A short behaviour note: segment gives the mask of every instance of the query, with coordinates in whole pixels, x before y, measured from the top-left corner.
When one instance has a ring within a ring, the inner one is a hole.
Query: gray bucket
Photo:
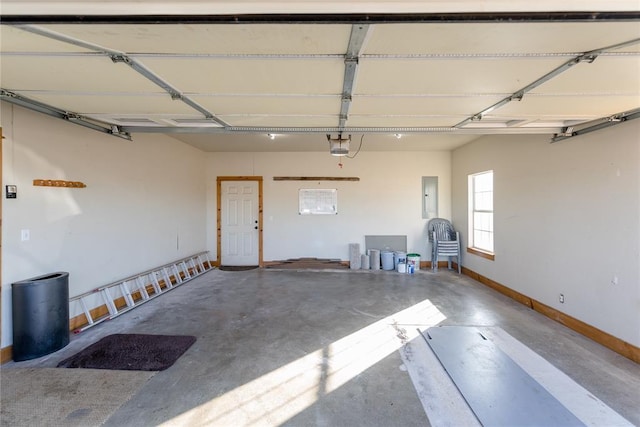
[[[379,254],[381,255],[382,269],[385,270],[394,270],[394,253],[390,251],[383,251]]]
[[[381,259],[380,255],[380,251],[376,249],[370,249],[368,251],[370,258],[370,268],[373,270],[380,270]]]

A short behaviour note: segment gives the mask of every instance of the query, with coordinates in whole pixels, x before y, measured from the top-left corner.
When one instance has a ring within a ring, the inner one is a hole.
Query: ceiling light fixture
[[[394,135],[396,139],[400,139],[402,138],[402,134],[398,133],[394,134]]]
[[[330,149],[330,154],[334,156],[344,156],[348,155],[349,151],[349,146],[351,139],[351,135],[348,136],[348,138],[343,138],[341,132],[337,138],[332,139],[330,134],[326,135],[329,143]]]
[[[270,140],[274,140],[276,136],[275,134],[270,133],[268,134],[267,135]]]

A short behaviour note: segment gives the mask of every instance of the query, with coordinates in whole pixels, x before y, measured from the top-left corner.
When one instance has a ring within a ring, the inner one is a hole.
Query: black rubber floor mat
[[[246,271],[256,269],[259,267],[257,266],[221,266],[220,265],[219,270],[224,271]]]
[[[134,334],[114,334],[105,337],[72,356],[59,363],[56,367],[71,368],[103,369],[120,370],[162,371],[170,367],[197,339],[193,336],[181,336]]]

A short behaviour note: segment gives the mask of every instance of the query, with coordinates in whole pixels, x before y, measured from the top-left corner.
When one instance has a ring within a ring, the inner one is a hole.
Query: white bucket
[[[381,255],[382,269],[385,270],[394,270],[394,253],[389,251],[383,251],[379,254]]]
[[[414,254],[408,254],[407,257],[407,264],[409,265],[413,265],[414,267],[414,271],[418,271],[420,268],[420,255]]]
[[[407,256],[405,252],[399,251],[395,251],[394,254],[395,265],[397,266],[401,263],[406,264],[407,262]]]
[[[407,271],[407,264],[405,263],[398,263],[397,266],[397,271],[400,273],[406,273]]]

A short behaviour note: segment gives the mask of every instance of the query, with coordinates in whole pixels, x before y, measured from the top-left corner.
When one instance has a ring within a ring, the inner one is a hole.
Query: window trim
[[[491,260],[495,260],[495,254],[490,252],[485,251],[474,247],[467,247],[467,252],[481,257],[487,259]]]
[[[476,193],[475,188],[475,177],[484,174],[490,173],[493,175],[494,171],[491,169],[485,171],[474,173],[468,175],[468,226],[469,236],[468,240],[471,245],[467,247],[467,252],[490,260],[495,260],[495,241],[493,242],[494,246],[492,251],[474,246],[474,213],[479,212],[491,213],[492,217],[492,229],[493,227],[493,222],[494,210],[489,211],[487,210],[474,210],[474,201]],[[492,238],[495,236],[495,231],[491,231]],[[493,184],[492,186],[492,205],[493,203]]]

